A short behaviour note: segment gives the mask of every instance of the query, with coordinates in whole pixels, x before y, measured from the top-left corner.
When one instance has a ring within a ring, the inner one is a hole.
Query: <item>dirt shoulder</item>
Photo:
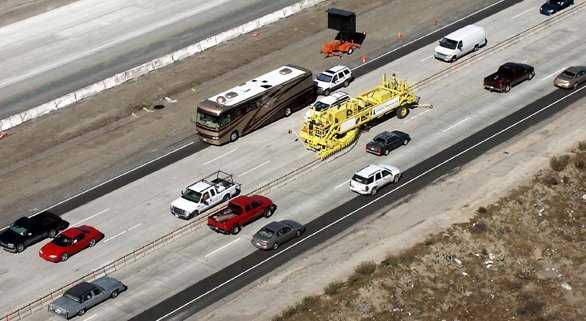
[[[586,128],[581,125],[586,117],[586,101],[582,100],[544,124],[537,125],[522,135],[490,151],[453,174],[442,178],[393,208],[369,218],[312,252],[303,256],[220,303],[224,308],[212,306],[190,320],[249,320],[532,320],[582,320],[586,312],[586,284],[584,247],[586,243]],[[434,213],[434,219],[418,222],[411,213],[425,212]],[[555,163],[559,171],[550,170],[550,161],[554,155],[565,155]],[[260,305],[256,302],[271,302]]]
[[[44,12],[49,11],[76,1],[78,0],[30,0],[26,1],[22,0],[2,0],[0,3],[0,27],[35,16]]]
[[[398,45],[394,36],[400,31],[407,40],[449,23],[494,1],[472,0],[464,4],[455,0],[446,1],[434,0],[415,2],[405,0],[383,1],[361,1],[342,0],[322,4],[257,31],[221,45],[162,70],[132,81],[58,112],[53,113],[9,131],[9,136],[0,140],[0,147],[3,156],[0,160],[0,206],[3,210],[0,220],[4,225],[17,216],[33,213],[160,155],[185,142],[195,140],[194,125],[188,120],[198,102],[214,94],[286,63],[299,64],[317,72],[337,63],[353,66],[360,64],[360,55],[374,56],[378,53]],[[319,53],[322,44],[333,39],[335,32],[326,29],[327,18],[324,12],[331,5],[358,12],[357,28],[368,32],[368,37],[362,49],[355,54],[341,58],[324,59]],[[440,25],[434,26],[433,15],[440,16]],[[166,108],[156,110],[152,107],[160,104]]]

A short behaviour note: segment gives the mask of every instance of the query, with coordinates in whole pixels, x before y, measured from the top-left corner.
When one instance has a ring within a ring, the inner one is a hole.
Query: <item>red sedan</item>
[[[65,261],[72,255],[88,247],[92,247],[105,236],[105,235],[93,227],[85,225],[82,226],[70,228],[57,235],[52,241],[43,246],[39,252],[39,256],[47,261],[54,262]]]

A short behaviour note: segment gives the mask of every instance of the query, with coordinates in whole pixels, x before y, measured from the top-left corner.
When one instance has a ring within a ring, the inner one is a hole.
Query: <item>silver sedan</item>
[[[281,244],[301,235],[305,230],[304,226],[297,222],[290,220],[284,220],[279,222],[275,221],[268,224],[262,228],[255,234],[253,236],[251,243],[257,248],[265,250],[271,249],[276,250]]]

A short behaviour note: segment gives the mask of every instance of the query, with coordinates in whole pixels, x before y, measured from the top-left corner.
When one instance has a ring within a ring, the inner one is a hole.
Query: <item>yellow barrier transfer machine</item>
[[[299,139],[303,142],[306,148],[315,151],[320,158],[324,159],[351,144],[358,136],[361,128],[393,111],[399,119],[405,118],[409,113],[410,108],[419,107],[433,107],[429,105],[418,105],[419,97],[415,96],[413,83],[396,79],[394,75],[389,79],[383,74],[381,85],[374,88],[337,106],[333,106],[319,113],[311,112],[310,116],[302,121],[301,129],[298,135]]]

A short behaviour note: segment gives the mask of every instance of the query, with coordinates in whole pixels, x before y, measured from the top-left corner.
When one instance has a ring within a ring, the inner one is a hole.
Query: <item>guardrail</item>
[[[0,321],[14,321],[22,319],[46,308],[48,304],[64,293],[68,289],[82,282],[88,282],[117,271],[142,258],[164,247],[178,239],[198,229],[207,223],[207,216],[203,215],[191,222],[107,264],[40,298],[31,302],[20,308],[6,315]],[[561,13],[506,40],[472,57],[462,61],[457,65],[468,64],[490,54],[495,53],[516,43],[530,35],[581,11],[586,7],[586,2],[582,2],[569,10]],[[337,154],[337,156],[323,160],[316,159],[272,181],[261,186],[248,194],[268,193],[275,190],[314,170],[320,166],[336,159],[344,154]],[[417,88],[421,88],[437,81],[446,76],[458,66],[454,65],[417,83]],[[215,206],[220,208],[225,203]]]

